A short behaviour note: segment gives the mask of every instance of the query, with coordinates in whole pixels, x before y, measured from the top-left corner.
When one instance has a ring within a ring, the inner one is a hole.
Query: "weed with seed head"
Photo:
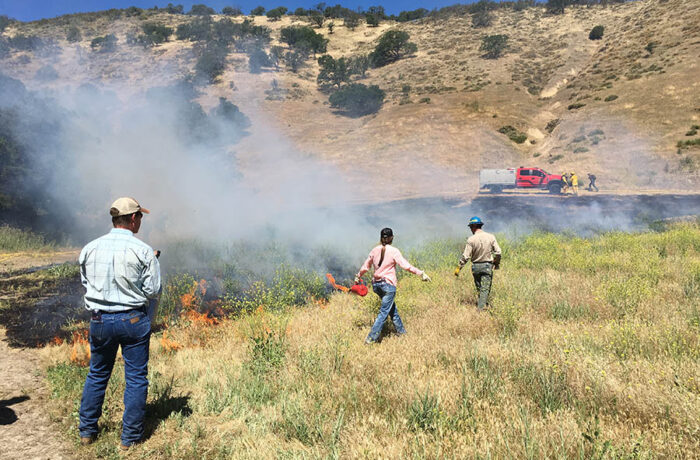
[[[442,427],[444,420],[444,414],[441,407],[441,402],[439,396],[432,394],[428,388],[423,395],[417,395],[408,407],[407,416],[409,426],[415,431],[420,430],[430,432],[436,431]]]

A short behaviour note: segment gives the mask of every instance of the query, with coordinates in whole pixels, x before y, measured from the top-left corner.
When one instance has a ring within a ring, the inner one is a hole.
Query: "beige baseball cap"
[[[134,199],[130,197],[121,197],[114,201],[111,206],[110,211],[110,216],[115,217],[131,214],[138,212],[141,212],[147,214],[151,212],[148,209],[142,208],[138,202]]]

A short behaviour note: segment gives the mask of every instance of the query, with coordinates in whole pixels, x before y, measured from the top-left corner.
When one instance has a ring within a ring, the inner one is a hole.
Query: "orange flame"
[[[72,346],[70,360],[73,363],[84,367],[89,365],[91,356],[88,338],[88,330],[77,331],[72,334]]]
[[[167,337],[167,331],[165,331],[161,340],[161,345],[163,349],[167,352],[171,352],[176,351],[184,347],[183,345],[176,341],[172,340]]]
[[[343,292],[348,292],[350,289],[344,286],[338,285],[335,280],[333,276],[329,273],[328,274],[327,272],[326,277],[331,285],[336,289],[340,290]]]

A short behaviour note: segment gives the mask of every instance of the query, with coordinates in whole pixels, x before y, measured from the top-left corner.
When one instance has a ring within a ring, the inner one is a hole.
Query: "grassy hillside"
[[[393,197],[438,194],[466,194],[475,192],[475,171],[481,168],[533,164],[558,172],[565,170],[590,171],[608,180],[610,189],[645,188],[698,189],[700,153],[696,126],[700,117],[696,61],[700,48],[700,5],[690,0],[644,1],[607,6],[569,7],[563,15],[548,15],[543,7],[494,10],[491,26],[474,29],[471,16],[459,8],[409,23],[382,22],[377,28],[362,24],[353,31],[337,23],[332,35],[326,27],[316,30],[329,39],[328,53],[336,58],[370,52],[383,32],[394,28],[408,32],[419,50],[412,56],[373,70],[357,82],[377,85],[388,93],[385,105],[377,114],[354,119],[338,115],[327,106],[328,96],[317,88],[318,65],[310,58],[297,74],[282,65],[279,70],[269,69],[260,74],[250,74],[246,53],[232,50],[223,75],[211,85],[203,87],[199,100],[206,109],[215,105],[221,95],[234,101],[252,120],[251,136],[239,146],[241,164],[256,175],[255,160],[262,139],[273,129],[299,149],[339,165],[363,187],[367,177],[377,177],[382,169],[400,167],[410,180],[383,191]],[[53,50],[39,52],[11,50],[1,61],[5,72],[33,87],[59,88],[97,81],[131,93],[178,80],[193,72],[200,48],[191,42],[174,39],[149,49],[127,44],[127,36],[136,34],[147,20],[174,27],[193,18],[159,12],[145,12],[136,16],[78,15],[7,27],[4,36],[35,35],[54,40]],[[501,58],[485,59],[480,48],[483,36],[507,34],[509,47]],[[309,24],[305,18],[289,16],[277,22],[256,16],[254,22],[272,29],[272,45],[278,45],[281,27]],[[115,52],[101,53],[90,50],[91,39],[112,32],[118,39]],[[517,144],[497,130],[508,125],[527,135],[525,143]],[[58,79],[39,81],[37,71],[48,64],[55,69]],[[68,28],[77,26],[83,38],[75,44],[66,42]],[[588,33],[597,24],[605,27],[602,40],[589,40]]]
[[[612,233],[589,239],[541,233],[516,241],[502,240],[504,255],[501,271],[496,272],[491,311],[476,313],[472,283],[467,270],[457,279],[451,274],[462,244],[458,241],[437,241],[411,253],[410,260],[430,272],[434,282],[424,283],[410,275],[401,278],[397,302],[409,335],[398,338],[388,327],[382,343],[372,346],[362,345],[379,305],[376,296],[332,295],[328,301],[312,297],[302,308],[289,308],[299,281],[251,296],[245,314],[216,322],[197,313],[205,300],[205,285],[181,277],[169,284],[165,304],[176,302],[183,314],[165,319],[170,326],[152,336],[147,440],[128,455],[134,458],[546,458],[691,458],[699,450],[700,397],[700,227],[696,224],[677,224],[663,231],[638,234]],[[53,395],[52,415],[64,425],[66,435],[77,441],[77,409],[86,369],[77,364],[84,358],[85,343],[78,338],[74,344],[51,345],[43,350]],[[95,446],[76,448],[78,458],[117,458],[123,387],[122,367],[117,368],[108,391],[101,435]],[[226,310],[229,299],[218,306]]]

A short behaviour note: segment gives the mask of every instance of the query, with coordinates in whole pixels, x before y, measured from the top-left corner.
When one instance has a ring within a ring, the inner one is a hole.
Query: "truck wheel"
[[[491,192],[494,193],[501,193],[503,189],[502,188],[501,186],[492,186],[490,189]]]
[[[549,184],[548,190],[550,194],[560,194],[561,192],[561,185],[559,184],[551,184],[550,186]]]

